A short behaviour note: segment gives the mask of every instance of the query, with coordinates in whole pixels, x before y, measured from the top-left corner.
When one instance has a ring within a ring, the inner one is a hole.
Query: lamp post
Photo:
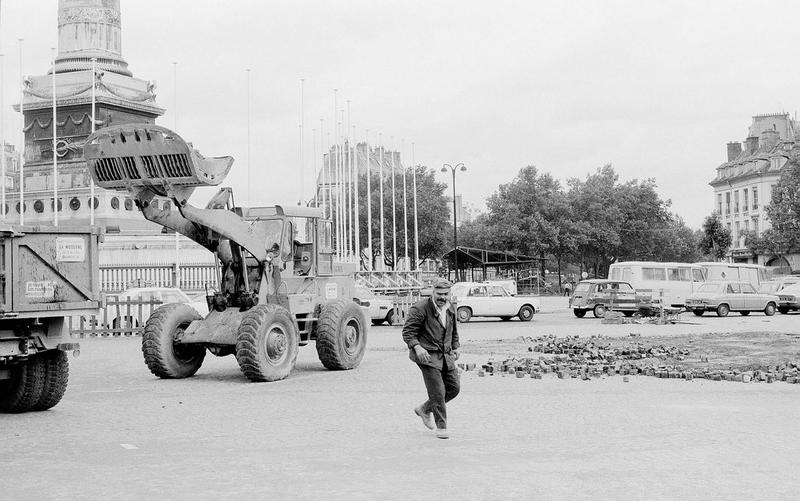
[[[463,172],[467,170],[463,163],[459,163],[454,166],[448,164],[444,164],[440,171],[445,173],[450,170],[452,174],[453,198],[453,223],[454,245],[454,256],[455,282],[458,282],[458,270],[457,247],[457,225],[456,202],[456,172],[459,170]]]

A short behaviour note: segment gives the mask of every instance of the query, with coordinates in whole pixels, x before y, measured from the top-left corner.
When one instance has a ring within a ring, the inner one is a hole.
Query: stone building
[[[714,209],[725,226],[731,231],[733,242],[729,257],[734,262],[752,263],[800,270],[800,255],[777,256],[771,255],[757,255],[745,246],[745,232],[752,231],[760,234],[771,226],[764,209],[772,200],[772,192],[780,177],[781,171],[790,158],[800,155],[800,122],[790,118],[788,112],[754,116],[744,142],[730,142],[727,146],[727,161],[716,168],[716,177],[709,183],[714,189]]]

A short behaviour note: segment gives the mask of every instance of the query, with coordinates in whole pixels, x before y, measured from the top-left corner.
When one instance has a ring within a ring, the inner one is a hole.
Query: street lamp
[[[444,164],[440,171],[446,173],[449,168],[452,173],[453,199],[453,222],[454,244],[454,256],[455,282],[458,282],[458,271],[457,248],[457,226],[456,203],[456,174],[457,170],[466,171],[466,168],[463,163],[459,163],[454,166],[448,164]]]

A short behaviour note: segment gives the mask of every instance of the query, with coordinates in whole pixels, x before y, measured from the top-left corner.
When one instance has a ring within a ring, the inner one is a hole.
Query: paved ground
[[[71,383],[63,402],[49,412],[0,416],[0,465],[4,478],[0,499],[213,499],[224,498],[325,499],[670,498],[796,498],[798,490],[800,385],[667,380],[641,377],[624,384],[621,377],[590,381],[545,379],[479,378],[472,372],[462,375],[462,395],[449,406],[453,436],[448,442],[434,438],[410,412],[425,392],[417,369],[404,357],[399,328],[381,327],[370,330],[369,350],[360,369],[346,372],[328,372],[318,363],[313,345],[302,348],[296,369],[286,381],[268,384],[247,384],[232,357],[209,358],[195,378],[167,382],[152,377],[142,362],[138,338],[82,340],[82,356],[72,360]],[[531,323],[479,321],[460,326],[464,341],[543,334],[610,334],[760,330],[796,332],[800,315],[687,319],[693,324],[659,326],[603,325],[594,318],[575,319],[559,298],[544,301],[544,310]]]

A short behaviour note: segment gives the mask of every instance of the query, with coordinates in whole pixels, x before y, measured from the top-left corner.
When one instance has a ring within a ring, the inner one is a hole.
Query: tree
[[[430,258],[439,257],[445,252],[448,235],[452,234],[451,214],[448,208],[448,200],[444,195],[447,185],[436,180],[434,171],[424,166],[416,166],[417,192],[417,208],[420,262]],[[394,189],[395,195],[396,238],[398,255],[394,257],[392,235],[392,179],[391,172],[383,171],[383,200],[385,264],[390,268],[394,269],[397,259],[405,256],[405,232],[403,202],[403,168],[395,171]],[[372,247],[373,255],[369,257],[372,262],[380,251],[380,217],[381,211],[380,184],[380,174],[372,171],[370,181],[372,216]],[[411,167],[406,170],[406,212],[408,220],[408,254],[410,259],[414,260],[414,228],[413,224],[414,194]],[[367,226],[367,192],[366,173],[359,175],[359,219],[361,250],[368,249]]]
[[[726,255],[732,244],[732,236],[730,230],[724,227],[716,212],[712,214],[706,217],[702,226],[703,235],[699,243],[699,250],[704,254],[710,256],[716,260],[723,259]]]

